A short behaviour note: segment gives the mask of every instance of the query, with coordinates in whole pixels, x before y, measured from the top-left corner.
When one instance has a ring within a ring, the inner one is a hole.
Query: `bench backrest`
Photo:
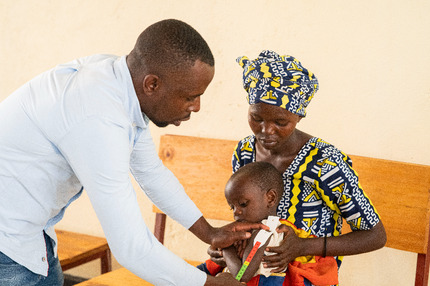
[[[387,233],[387,247],[418,253],[418,261],[416,279],[416,285],[427,285],[430,254],[429,244],[430,196],[430,166],[399,162],[351,155],[353,166],[359,176],[361,184],[366,193],[371,199],[382,219]],[[200,209],[206,218],[231,221],[233,217],[224,197],[224,186],[232,172],[231,163],[232,154],[237,141],[173,135],[163,135],[160,141],[159,155],[163,162],[175,175],[183,185],[187,193]],[[155,233],[162,242],[164,235],[164,229],[165,217],[155,206],[153,211],[158,212]]]

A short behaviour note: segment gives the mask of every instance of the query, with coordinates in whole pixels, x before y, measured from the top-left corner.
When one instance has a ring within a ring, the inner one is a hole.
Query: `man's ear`
[[[269,189],[266,193],[267,200],[268,204],[268,207],[272,207],[273,205],[277,204],[277,198],[278,196],[276,191],[274,190],[276,189]]]
[[[158,89],[160,81],[159,77],[156,75],[150,74],[145,76],[142,83],[145,94],[149,95],[151,94]]]

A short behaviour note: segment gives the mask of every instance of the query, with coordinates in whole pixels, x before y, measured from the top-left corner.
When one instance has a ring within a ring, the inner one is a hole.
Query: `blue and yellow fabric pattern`
[[[372,228],[381,220],[369,197],[365,193],[359,181],[358,175],[352,167],[351,158],[331,144],[317,137],[313,137],[304,145],[287,169],[283,172],[284,188],[284,193],[277,210],[277,214],[281,219],[285,219],[294,224],[297,228],[317,237],[332,236],[340,236],[343,218],[347,221],[352,230],[367,230]],[[233,173],[241,167],[256,160],[256,139],[254,135],[250,135],[239,142],[235,149],[232,159]],[[343,257],[335,257],[339,268]]]
[[[247,92],[247,99],[250,105],[262,102],[281,107],[293,113],[303,117],[306,117],[306,108],[315,94],[319,87],[318,81],[315,75],[303,66],[296,58],[287,55],[281,56],[274,52],[269,50],[265,50],[260,53],[258,58],[254,60],[250,60],[245,56],[237,58],[237,62],[244,68],[243,75],[243,84],[244,88]]]

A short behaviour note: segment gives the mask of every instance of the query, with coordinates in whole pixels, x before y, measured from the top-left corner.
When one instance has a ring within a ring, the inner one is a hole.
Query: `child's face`
[[[234,220],[238,221],[253,222],[259,222],[264,219],[273,214],[271,213],[273,209],[273,204],[267,194],[267,192],[262,190],[256,185],[249,183],[249,181],[240,180],[238,181],[229,181],[226,186],[225,191],[225,196],[229,205],[233,211],[234,215]]]

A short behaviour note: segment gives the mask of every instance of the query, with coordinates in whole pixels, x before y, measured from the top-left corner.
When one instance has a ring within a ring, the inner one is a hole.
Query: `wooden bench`
[[[429,202],[430,190],[430,166],[421,165],[357,156],[352,156],[354,169],[358,172],[362,186],[373,202],[382,218],[387,234],[387,247],[417,253],[417,262],[415,286],[427,286],[428,282],[430,253],[429,238],[430,206]],[[176,175],[188,194],[200,209],[206,218],[226,220],[232,220],[232,213],[225,201],[223,190],[226,182],[231,174],[231,156],[237,141],[170,135],[161,136],[159,154],[165,165]],[[134,285],[129,281],[135,281],[141,285],[151,285],[132,274],[123,269],[119,269],[108,274],[102,275],[80,284],[78,286],[99,285],[124,285],[123,281],[127,281],[126,285]],[[162,243],[165,239],[164,235],[166,216],[155,207],[156,219],[154,234]]]
[[[57,229],[56,232],[58,240],[58,255],[63,272],[64,271],[99,258],[101,261],[101,273],[103,274],[112,270],[111,261],[111,253],[109,247],[105,238],[98,237],[72,232]]]

